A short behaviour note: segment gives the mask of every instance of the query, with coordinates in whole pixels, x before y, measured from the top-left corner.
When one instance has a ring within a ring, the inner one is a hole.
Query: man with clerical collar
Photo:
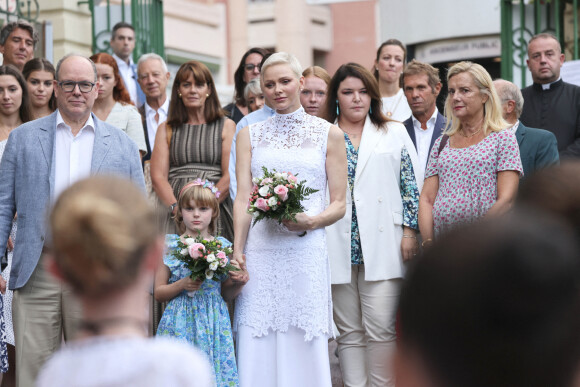
[[[409,106],[412,112],[412,116],[407,119],[404,124],[412,141],[416,148],[420,164],[424,171],[427,164],[430,152],[435,140],[441,135],[446,123],[445,119],[438,111],[436,105],[436,101],[441,89],[441,84],[439,76],[439,70],[428,64],[414,60],[412,60],[406,67],[403,73],[403,90]]]
[[[135,46],[135,31],[131,24],[124,22],[118,22],[113,28],[110,43],[113,53],[113,57],[116,61],[122,78],[126,88],[130,95],[132,102],[138,107],[142,106],[145,101],[145,96],[142,91],[137,80],[137,67],[132,58],[133,53]]]
[[[529,41],[527,65],[530,70],[534,84],[521,90],[525,101],[523,111],[519,119],[525,126],[545,129],[551,132],[556,136],[560,157],[580,157],[580,87],[565,82],[561,79],[560,70],[564,62],[565,56],[562,52],[560,44],[556,37],[548,33],[544,33],[533,36]]]

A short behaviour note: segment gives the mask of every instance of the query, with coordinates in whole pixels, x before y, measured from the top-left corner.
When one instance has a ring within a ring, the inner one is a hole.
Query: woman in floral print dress
[[[434,238],[447,231],[462,224],[469,223],[485,215],[496,215],[506,212],[512,204],[516,196],[520,175],[523,171],[516,136],[510,131],[506,130],[510,125],[503,120],[501,105],[490,76],[482,66],[469,62],[460,62],[449,69],[448,76],[449,92],[445,108],[445,113],[448,124],[443,136],[434,142],[425,174],[426,178],[420,200],[419,223],[424,245],[429,244]]]

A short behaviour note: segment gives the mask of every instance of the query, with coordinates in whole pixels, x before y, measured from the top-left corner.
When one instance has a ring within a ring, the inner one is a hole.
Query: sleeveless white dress
[[[237,335],[238,367],[241,387],[278,386],[330,386],[327,339],[332,333],[332,308],[330,292],[330,274],[324,229],[311,230],[303,237],[272,220],[267,219],[259,222],[249,230],[245,251],[250,280],[237,298],[234,325]],[[307,214],[316,215],[324,210],[326,199],[326,153],[330,123],[305,113],[304,108],[289,114],[276,114],[267,120],[250,126],[252,178],[263,176],[262,167],[296,174],[299,181],[306,180],[306,185],[319,191],[309,196],[303,203]]]

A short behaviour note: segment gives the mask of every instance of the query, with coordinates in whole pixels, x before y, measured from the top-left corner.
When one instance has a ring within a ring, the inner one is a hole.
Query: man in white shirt
[[[145,96],[137,81],[137,69],[132,57],[135,46],[135,31],[131,24],[124,22],[118,22],[113,28],[110,43],[113,52],[113,56],[117,63],[126,88],[130,95],[132,102],[138,107],[142,106],[145,100]]]
[[[419,158],[420,164],[425,170],[433,144],[437,138],[441,135],[446,123],[445,119],[438,111],[436,105],[436,101],[441,89],[441,84],[439,76],[439,70],[428,64],[414,60],[412,60],[406,67],[403,73],[403,90],[412,112],[412,116],[404,122],[407,131],[416,148]]]
[[[95,64],[87,58],[76,55],[69,55],[58,61],[54,89],[58,109],[51,115],[24,124],[11,132],[0,165],[0,252],[5,250],[14,215],[18,214],[19,235],[15,243],[9,289],[14,290],[13,311],[17,361],[16,376],[16,386],[32,386],[40,368],[60,345],[63,337],[67,340],[74,338],[79,328],[81,312],[78,302],[68,289],[46,271],[47,254],[50,237],[45,217],[51,204],[62,191],[75,182],[93,174],[115,174],[129,178],[145,190],[138,147],[124,132],[100,120],[91,113],[99,88]],[[4,291],[7,283],[0,278],[0,291]]]

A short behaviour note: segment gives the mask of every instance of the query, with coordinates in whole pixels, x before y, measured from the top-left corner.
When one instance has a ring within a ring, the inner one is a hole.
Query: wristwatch
[[[170,213],[173,213],[176,206],[177,206],[177,202],[176,202],[170,205]]]

